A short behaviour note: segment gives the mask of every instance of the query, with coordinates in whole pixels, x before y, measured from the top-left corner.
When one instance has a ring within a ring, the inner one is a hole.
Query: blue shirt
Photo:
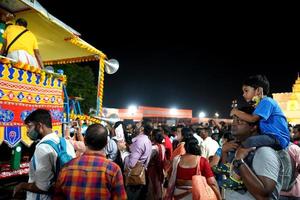
[[[283,113],[276,101],[269,97],[264,97],[257,106],[252,114],[260,116],[260,120],[259,124],[260,126],[261,134],[272,135],[279,140],[280,144],[282,148],[286,148],[288,146],[290,139],[290,133],[288,129],[288,124],[286,118]]]

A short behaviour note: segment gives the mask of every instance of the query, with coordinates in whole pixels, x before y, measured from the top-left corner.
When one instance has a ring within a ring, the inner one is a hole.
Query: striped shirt
[[[54,199],[86,199],[84,200],[93,199],[127,199],[127,197],[124,186],[122,173],[118,165],[111,161],[107,159],[102,155],[95,153],[84,153],[83,155],[75,159],[70,162],[64,167],[60,173],[56,184],[55,189]]]

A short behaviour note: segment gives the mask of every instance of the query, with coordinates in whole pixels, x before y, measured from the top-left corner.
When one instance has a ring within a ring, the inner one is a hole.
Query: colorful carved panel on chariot
[[[4,140],[11,148],[21,141],[26,145],[30,146],[32,142],[26,135],[26,128],[24,125],[24,119],[34,110],[41,108],[50,110],[53,122],[53,129],[61,135],[61,123],[63,119],[63,84],[64,80],[60,77],[56,77],[52,74],[45,73],[44,71],[33,71],[29,69],[17,68],[8,63],[4,64],[0,63],[0,145]]]

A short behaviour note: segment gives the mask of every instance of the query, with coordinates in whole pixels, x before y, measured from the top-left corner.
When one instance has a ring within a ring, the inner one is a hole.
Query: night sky
[[[195,5],[163,6],[147,1],[140,5],[122,5],[117,1],[109,1],[109,5],[95,5],[94,1],[82,1],[78,3],[74,1],[63,1],[54,0],[50,1],[40,0],[39,2],[53,15],[76,30],[81,33],[81,38],[105,53],[108,57],[117,59],[121,66],[116,74],[105,76],[104,97],[104,107],[124,108],[131,104],[147,106],[172,107],[192,109],[194,116],[198,116],[199,111],[204,110],[210,117],[216,112],[220,112],[220,117],[228,118],[232,99],[238,99],[240,104],[244,103],[242,97],[241,84],[249,75],[264,74],[268,77],[271,87],[271,92],[290,92],[300,70],[300,64],[299,39],[295,36],[295,32],[289,28],[285,21],[278,21],[274,17],[255,19],[251,17],[233,16],[215,10],[208,15],[200,14],[206,8],[196,9]],[[97,67],[96,63],[93,67]]]

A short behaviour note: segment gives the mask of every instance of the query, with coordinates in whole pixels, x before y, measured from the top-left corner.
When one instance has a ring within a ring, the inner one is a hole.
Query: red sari
[[[150,161],[147,169],[149,182],[148,187],[148,196],[147,194],[148,199],[152,199],[157,200],[162,199],[162,186],[164,179],[163,168],[165,157],[165,147],[161,144],[156,144],[152,146],[152,152]]]

